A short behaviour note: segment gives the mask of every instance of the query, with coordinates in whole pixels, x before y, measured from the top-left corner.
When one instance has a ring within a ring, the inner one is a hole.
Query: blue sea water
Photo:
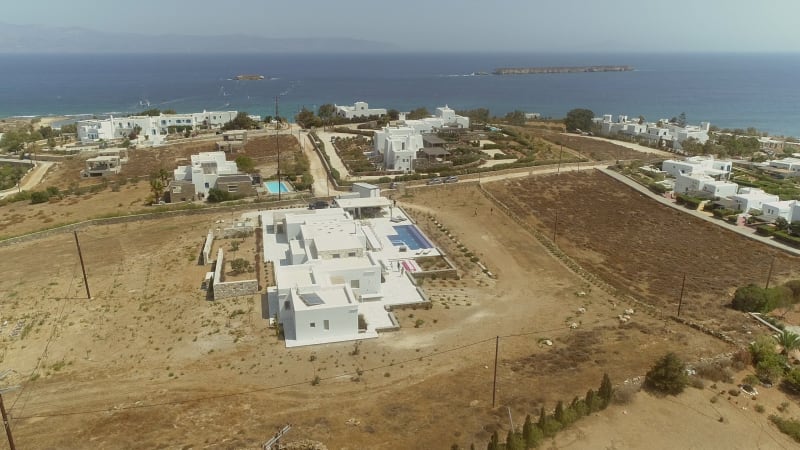
[[[301,107],[315,108],[324,103],[351,104],[356,101],[368,101],[372,106],[408,110],[422,106],[432,109],[445,103],[456,109],[489,108],[491,113],[499,116],[516,109],[561,118],[572,108],[587,107],[597,114],[643,115],[649,120],[674,117],[684,111],[690,123],[708,121],[717,126],[731,128],[755,127],[770,134],[800,136],[800,90],[796,81],[800,70],[800,54],[420,54],[222,55],[0,55],[0,116],[131,113],[149,108],[174,109],[180,112],[229,109],[264,115],[274,115],[275,96],[279,97],[280,116],[293,117]],[[568,66],[577,65],[632,65],[636,71],[508,76],[468,76],[474,72],[490,72],[497,67]],[[267,77],[261,81],[235,81],[233,76],[254,73]]]

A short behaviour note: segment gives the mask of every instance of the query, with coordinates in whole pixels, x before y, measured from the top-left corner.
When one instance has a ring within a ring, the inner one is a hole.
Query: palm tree
[[[792,350],[800,348],[800,335],[793,332],[787,330],[783,330],[780,334],[773,336],[777,342],[783,349],[782,354],[786,355]]]

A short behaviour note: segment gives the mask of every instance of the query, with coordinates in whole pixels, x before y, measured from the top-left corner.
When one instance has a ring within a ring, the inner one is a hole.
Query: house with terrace
[[[380,208],[384,213],[370,219],[357,219],[335,200],[335,207],[323,209],[288,209],[258,212],[263,229],[263,252],[265,261],[273,267],[276,285],[268,289],[268,315],[282,326],[286,347],[291,347],[374,338],[382,331],[396,330],[400,327],[390,308],[394,306],[427,303],[427,299],[410,274],[420,269],[414,259],[425,255],[439,255],[438,251],[422,233],[399,209],[389,210],[384,197],[364,197],[343,200],[343,205],[360,199],[359,208]],[[404,224],[398,226],[400,216]]]

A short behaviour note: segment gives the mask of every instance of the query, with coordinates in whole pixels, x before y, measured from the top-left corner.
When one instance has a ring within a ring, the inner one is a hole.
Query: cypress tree
[[[564,419],[564,410],[563,401],[559,401],[557,404],[556,409],[555,407],[554,417],[559,423],[564,424],[565,420]]]
[[[601,400],[601,409],[605,409],[610,403],[613,395],[613,386],[611,382],[610,378],[607,373],[605,373],[602,380],[598,393]]]
[[[585,402],[587,406],[587,414],[589,414],[595,411],[596,411],[594,397],[595,399],[595,392],[591,389],[589,389],[586,394],[585,398]]]
[[[544,428],[546,421],[546,415],[544,407],[542,406],[540,410],[540,415],[537,424],[540,429],[544,429]]]
[[[492,435],[491,439],[487,447],[487,450],[499,450],[499,437],[497,431],[495,430]]]
[[[533,425],[532,423],[530,414],[529,413],[526,417],[523,427],[522,432],[523,438],[526,442],[526,446],[531,447],[528,443],[530,440]]]

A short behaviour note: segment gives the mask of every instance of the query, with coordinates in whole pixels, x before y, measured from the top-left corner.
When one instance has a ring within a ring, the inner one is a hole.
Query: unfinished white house
[[[387,114],[387,110],[383,108],[369,108],[368,103],[358,101],[352,106],[347,106],[335,105],[337,116],[342,117],[347,119],[351,119],[360,117],[383,116]]]
[[[344,208],[314,209],[292,209],[259,212],[264,234],[264,261],[273,263],[276,285],[268,291],[269,315],[282,326],[287,347],[346,341],[377,337],[379,331],[399,329],[399,324],[388,308],[395,305],[420,304],[427,301],[409,273],[419,269],[413,258],[423,255],[438,255],[437,251],[415,226],[408,223],[397,225],[398,216],[408,220],[398,209],[388,212],[387,199],[380,197],[359,197],[364,207],[371,202],[384,212],[384,216],[368,220],[356,220]]]
[[[235,161],[227,161],[225,152],[202,152],[195,155],[191,155],[191,165],[177,167],[173,173],[173,179],[177,182],[190,182],[194,187],[194,194],[201,194],[205,196],[211,188],[215,188],[219,177],[230,175],[238,175],[239,171]]]
[[[420,119],[405,119],[406,113],[400,113],[400,122],[404,123],[405,125],[414,129],[420,133],[431,133],[442,129],[449,128],[462,129],[469,128],[469,118],[455,114],[457,113],[446,105],[442,107],[437,107],[433,116]]]

